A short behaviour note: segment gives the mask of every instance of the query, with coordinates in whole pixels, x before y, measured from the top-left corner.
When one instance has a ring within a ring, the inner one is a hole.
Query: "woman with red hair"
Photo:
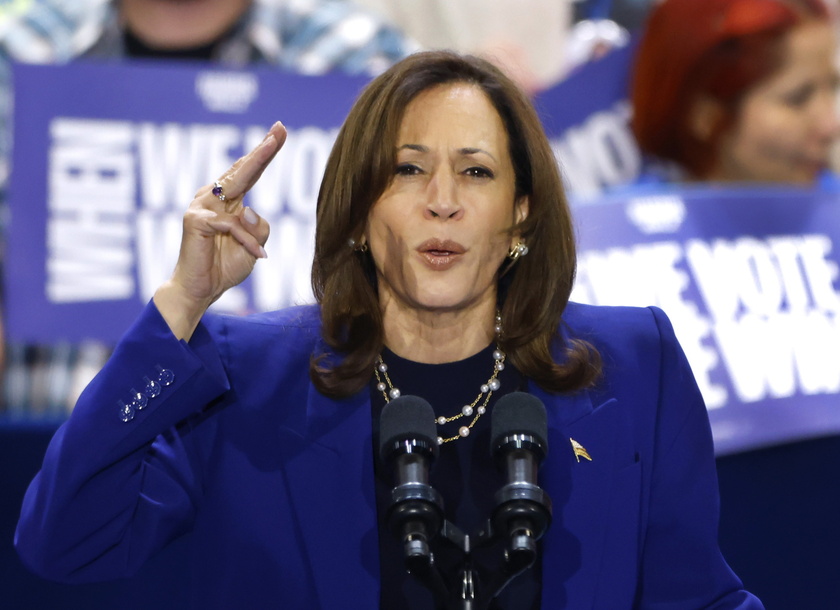
[[[632,81],[632,128],[642,150],[655,158],[676,163],[685,180],[813,185],[827,166],[832,146],[840,131],[835,96],[838,79],[835,61],[835,32],[828,8],[821,0],[665,0],[652,11],[640,44]]]

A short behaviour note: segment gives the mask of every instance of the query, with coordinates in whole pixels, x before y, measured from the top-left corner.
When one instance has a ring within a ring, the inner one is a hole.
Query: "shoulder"
[[[287,335],[291,337],[312,335],[319,336],[321,327],[320,314],[320,307],[316,305],[301,305],[278,310],[242,316],[222,314],[208,314],[205,319],[205,323],[213,330],[227,334],[250,335],[256,336],[265,335],[277,336],[282,335]]]
[[[308,377],[309,362],[313,354],[323,351],[321,335],[320,308],[315,305],[286,308],[281,310],[244,316],[209,314],[204,317],[203,322],[210,334],[229,373],[235,376],[250,377],[255,371],[264,370],[267,363],[271,363],[272,369],[285,378]]]
[[[604,371],[599,386],[617,391],[622,387],[636,389],[644,385],[655,393],[660,379],[666,377],[675,382],[693,378],[681,347],[678,342],[672,324],[664,311],[655,307],[598,306],[569,303],[565,312],[560,332],[564,337],[586,341],[592,345],[600,355]]]
[[[562,332],[570,337],[591,341],[597,348],[615,349],[622,346],[639,345],[649,347],[673,336],[673,329],[667,315],[658,307],[597,306],[570,302],[564,312]]]
[[[609,396],[624,396],[633,399],[636,404],[646,403],[668,407],[679,421],[682,413],[693,410],[705,411],[703,400],[684,352],[678,341],[669,317],[658,307],[629,307],[595,306],[570,303],[563,317],[561,332],[565,337],[587,341],[598,351],[603,365],[602,376],[594,393]],[[675,405],[674,396],[679,396],[680,406]],[[652,400],[641,400],[645,395]]]

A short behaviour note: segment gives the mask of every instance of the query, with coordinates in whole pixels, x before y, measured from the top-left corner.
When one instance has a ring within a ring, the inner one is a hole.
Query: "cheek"
[[[507,232],[503,230],[511,225],[508,223],[499,223],[487,228],[481,241],[482,247],[482,254],[481,259],[486,264],[487,268],[495,271],[507,255],[511,246],[511,238]]]
[[[372,251],[380,252],[386,250],[391,250],[399,240],[401,230],[400,215],[394,213],[394,206],[388,204],[390,202],[379,201],[371,211],[368,218],[366,229],[366,235],[368,244]]]
[[[795,112],[783,107],[759,108],[752,110],[747,106],[732,146],[746,154],[779,153],[792,152],[799,147],[804,139],[805,129],[800,116]]]

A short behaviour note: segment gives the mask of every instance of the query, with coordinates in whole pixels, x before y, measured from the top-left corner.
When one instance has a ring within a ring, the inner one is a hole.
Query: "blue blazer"
[[[190,531],[190,591],[195,608],[377,608],[379,601],[379,566],[369,391],[339,401],[316,392],[308,377],[310,355],[321,349],[319,309],[309,306],[242,318],[207,316],[188,344],[176,341],[152,303],[119,344],[112,358],[83,394],[72,414],[52,439],[42,467],[26,494],[14,542],[24,562],[40,575],[65,582],[86,582],[128,576],[168,542]],[[569,304],[561,332],[592,342],[603,356],[605,377],[594,390],[570,395],[551,395],[530,384],[548,410],[550,454],[540,471],[541,484],[554,501],[554,520],[543,540],[542,608],[762,608],[725,563],[717,543],[718,495],[710,429],[704,404],[667,318],[657,309],[593,307]],[[155,397],[128,422],[121,421],[122,407],[148,383]],[[584,447],[591,461],[574,453],[571,438]]]

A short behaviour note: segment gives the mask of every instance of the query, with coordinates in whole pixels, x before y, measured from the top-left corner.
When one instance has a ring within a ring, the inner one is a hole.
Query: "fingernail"
[[[277,140],[277,138],[272,132],[278,125],[283,126],[281,122],[277,120],[272,126],[269,130],[261,144],[264,145],[272,140]]]
[[[260,246],[260,258],[267,259],[268,257],[266,250],[265,251],[264,247]]]
[[[251,224],[257,224],[258,220],[257,214],[249,207],[245,207],[243,212],[243,216],[246,221]]]

